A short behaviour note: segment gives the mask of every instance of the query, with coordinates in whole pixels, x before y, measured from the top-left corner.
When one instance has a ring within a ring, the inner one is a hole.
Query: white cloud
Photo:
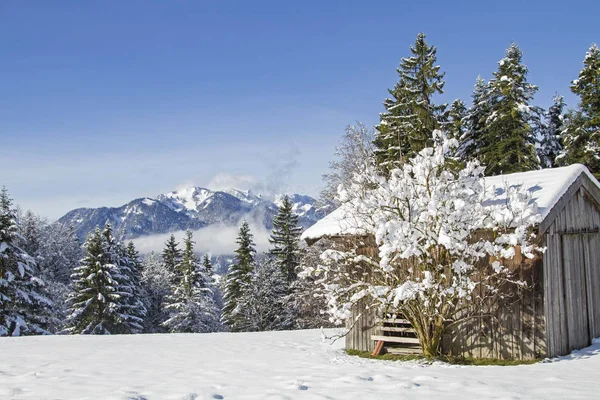
[[[212,255],[217,255],[232,254],[237,246],[235,242],[239,232],[239,226],[229,226],[221,224],[214,224],[198,230],[193,231],[193,240],[196,242],[194,250],[198,253],[209,253]],[[152,251],[159,253],[164,247],[165,242],[169,239],[170,235],[174,234],[177,241],[182,242],[186,231],[177,231],[171,233],[146,236],[137,238],[132,240],[137,250],[142,254],[146,254]],[[250,227],[253,238],[256,245],[257,252],[263,252],[269,250],[269,243],[268,239],[271,232],[264,227],[255,223],[250,223]],[[183,244],[178,247],[183,249]]]
[[[226,172],[220,172],[211,179],[206,188],[213,190],[221,190],[233,188],[241,190],[255,190],[260,187],[259,181],[256,177],[248,175],[237,175]]]

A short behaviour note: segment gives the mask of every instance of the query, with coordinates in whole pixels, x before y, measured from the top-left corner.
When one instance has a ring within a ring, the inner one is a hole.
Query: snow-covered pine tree
[[[144,331],[150,333],[163,333],[168,331],[162,324],[168,319],[168,314],[163,307],[167,296],[171,294],[171,283],[174,279],[173,274],[167,269],[161,256],[152,252],[144,258],[142,272],[142,277],[141,281],[145,295],[145,303],[147,311],[144,323]]]
[[[179,244],[176,240],[174,235],[171,235],[169,239],[165,244],[165,247],[162,253],[163,262],[165,266],[170,273],[172,278],[171,284],[177,284],[181,277],[181,271],[179,271],[178,266],[181,262],[182,252],[178,247]]]
[[[195,254],[193,248],[192,232],[188,229],[184,243],[185,245],[180,266],[182,275],[179,284],[173,288],[173,294],[167,297],[165,309],[169,314],[169,318],[163,324],[172,332],[210,332],[219,330],[219,318],[218,311],[214,303],[212,290],[208,285],[201,271],[201,267]]]
[[[76,235],[73,227],[63,225],[59,223],[55,223],[46,226],[42,232],[41,241],[41,246],[38,252],[39,264],[40,270],[43,278],[50,282],[55,282],[67,285],[71,283],[70,277],[74,269],[78,265],[84,254],[82,249],[82,245]]]
[[[121,268],[126,278],[126,283],[129,287],[130,294],[126,306],[128,311],[127,313],[131,316],[129,325],[131,329],[131,333],[140,333],[143,329],[143,322],[147,311],[144,303],[145,295],[141,283],[141,271],[142,265],[139,259],[139,255],[132,241],[130,241],[126,248],[119,244],[119,253],[121,253]]]
[[[42,232],[47,224],[40,216],[35,214],[29,209],[25,214],[20,217],[18,226],[21,239],[21,248],[28,254],[36,259],[41,246],[42,246]]]
[[[563,112],[565,105],[563,97],[556,94],[553,99],[553,105],[551,106],[546,114],[546,121],[541,132],[542,134],[538,144],[538,154],[542,167],[547,168],[552,168],[557,166],[557,159],[562,152],[561,136],[563,128],[564,117]]]
[[[458,154],[463,161],[470,161],[478,158],[482,148],[484,148],[487,129],[486,122],[492,111],[493,98],[490,94],[489,86],[481,76],[478,76],[476,82],[472,95],[472,105],[467,112],[464,119],[464,133],[462,137],[458,138],[460,143]]]
[[[107,221],[102,232],[104,257],[107,262],[117,266],[113,276],[115,283],[117,292],[120,297],[118,312],[122,325],[119,330],[111,333],[138,333],[142,331],[143,317],[145,310],[140,300],[135,297],[137,291],[139,294],[139,278],[135,283],[134,273],[131,269],[131,260],[128,259],[127,249],[114,237],[111,224]]]
[[[245,286],[250,284],[252,272],[255,266],[255,244],[248,224],[245,220],[241,226],[236,242],[238,246],[235,252],[234,262],[229,267],[226,277],[224,296],[224,305],[222,315],[222,322],[227,326],[230,331],[240,331],[243,324],[243,316],[241,313],[243,289]]]
[[[53,303],[52,312],[53,318],[49,328],[51,332],[58,332],[62,330],[69,311],[68,298],[71,291],[71,281],[70,276],[78,265],[83,256],[82,246],[76,235],[72,226],[66,226],[59,223],[47,224],[42,222],[38,250],[35,255],[37,261],[39,273],[46,284],[46,291],[49,298]]]
[[[106,334],[122,332],[124,323],[120,316],[122,305],[121,294],[118,290],[119,284],[114,277],[120,275],[119,268],[105,253],[105,241],[100,229],[96,228],[94,232],[90,233],[84,245],[85,255],[80,266],[76,267],[72,275],[73,283],[73,291],[70,296],[70,315],[68,316],[66,332],[74,334]]]
[[[202,264],[204,271],[205,276],[209,279],[209,282],[213,282],[213,273],[212,264],[208,255],[209,254],[205,254],[202,260]]]
[[[12,207],[12,200],[4,186],[0,192],[0,336],[15,336],[50,333],[47,329],[50,322],[50,310],[52,303],[44,294],[44,283],[36,274],[35,260],[16,244],[23,239],[17,232],[18,230],[15,211]]]
[[[498,69],[489,84],[491,94],[494,98],[492,102],[492,112],[487,119],[487,128],[485,134],[484,145],[479,154],[479,159],[486,167],[486,175],[493,175],[531,170],[539,168],[539,160],[535,151],[535,126],[539,121],[541,110],[537,107],[529,105],[538,87],[527,82],[527,67],[521,63],[523,53],[514,42],[506,51],[505,58],[499,61]]]
[[[407,58],[403,58],[397,71],[400,77],[399,81],[389,92],[392,98],[384,101],[385,112],[380,115],[380,124],[376,126],[377,132],[375,140],[375,156],[378,164],[385,170],[389,170],[403,163],[420,150],[432,144],[432,132],[439,127],[446,106],[433,104],[433,96],[443,93],[444,79],[444,74],[440,72],[440,66],[436,64],[437,59],[436,55],[437,49],[426,42],[424,33],[419,33],[415,43],[410,49],[413,56]]]
[[[298,215],[293,212],[293,205],[288,196],[286,194],[283,198],[277,214],[273,220],[273,230],[269,240],[270,244],[274,247],[270,251],[270,255],[274,258],[274,262],[279,266],[286,280],[288,285],[296,279],[296,269],[299,264],[300,254],[299,239],[302,232],[302,228],[298,226]]]
[[[238,303],[236,313],[240,316],[237,328],[241,331],[265,331],[291,329],[294,325],[295,314],[288,304],[288,286],[287,279],[274,259],[266,259],[257,265],[251,276],[251,282],[243,285],[241,299]]]
[[[70,296],[70,314],[67,319],[67,327],[66,332],[76,334],[86,334],[137,333],[141,331],[142,318],[137,314],[134,284],[130,280],[131,271],[127,257],[127,250],[117,242],[112,233],[112,226],[107,222],[102,232],[99,228],[89,235],[84,246],[86,254],[79,267],[75,268],[72,278],[73,282],[73,291]]]
[[[464,121],[467,114],[467,109],[465,103],[460,99],[455,99],[446,112],[445,121],[443,125],[443,129],[449,137],[459,139],[464,136],[465,130]]]
[[[584,65],[577,78],[571,83],[571,91],[581,99],[577,109],[569,112],[563,133],[564,153],[561,158],[561,164],[581,163],[586,165],[595,176],[600,179],[600,50],[596,44],[592,44],[586,55],[583,63]]]

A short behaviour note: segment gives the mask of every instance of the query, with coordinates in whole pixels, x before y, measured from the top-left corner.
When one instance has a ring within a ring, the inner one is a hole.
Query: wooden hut
[[[573,350],[590,345],[592,338],[600,337],[600,184],[584,165],[572,165],[567,167],[532,171],[485,178],[487,185],[501,188],[505,185],[524,185],[532,194],[532,199],[537,202],[542,221],[537,228],[538,240],[547,250],[532,260],[515,257],[513,266],[521,278],[528,282],[529,289],[520,291],[513,300],[489,304],[474,317],[447,328],[442,341],[442,354],[483,358],[524,359],[551,357],[568,354]],[[390,338],[386,343],[393,349],[394,343],[399,343],[400,350],[414,350],[416,345],[405,320],[385,321],[357,306],[353,313],[357,318],[353,329],[346,337],[346,348],[372,351],[378,340]],[[349,216],[342,206],[303,233],[302,238],[310,245],[324,237],[349,245],[360,243],[367,248],[374,245],[374,237]],[[505,193],[499,189],[490,202],[503,202]]]

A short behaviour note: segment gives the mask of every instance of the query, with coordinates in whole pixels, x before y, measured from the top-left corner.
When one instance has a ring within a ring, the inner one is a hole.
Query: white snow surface
[[[548,214],[552,208],[565,193],[573,182],[582,174],[587,174],[594,183],[600,188],[600,184],[583,164],[574,164],[566,167],[537,170],[489,177],[483,178],[487,187],[497,187],[494,195],[487,200],[485,204],[495,204],[506,201],[506,195],[504,188],[506,184],[510,186],[523,185],[532,193],[532,200],[537,203],[539,213],[543,220]],[[357,218],[352,218],[343,205],[336,210],[307,229],[302,235],[301,239],[317,239],[324,236],[367,234]]]
[[[421,361],[401,362],[370,360],[346,355],[343,350],[343,339],[333,343],[322,339],[320,330],[250,333],[183,334],[111,336],[43,336],[0,339],[0,399],[289,399],[401,399],[446,398],[469,399],[493,398],[516,399],[597,398],[597,383],[600,378],[600,340],[591,346],[567,356],[532,365],[508,367],[455,366],[437,362],[430,364]],[[334,330],[326,330],[329,336]]]

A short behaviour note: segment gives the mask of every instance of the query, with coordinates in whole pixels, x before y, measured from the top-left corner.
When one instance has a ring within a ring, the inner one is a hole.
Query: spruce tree
[[[218,312],[214,303],[212,291],[208,285],[205,277],[202,273],[200,264],[193,250],[192,232],[188,230],[184,241],[185,247],[182,256],[182,261],[180,266],[181,278],[177,286],[173,288],[173,294],[167,297],[165,309],[169,314],[169,319],[165,321],[163,325],[168,328],[170,332],[209,332],[218,330]]]
[[[244,325],[244,318],[241,310],[244,306],[242,302],[243,288],[250,284],[251,278],[251,274],[255,266],[255,255],[256,251],[248,223],[244,221],[241,226],[236,242],[238,246],[235,252],[234,262],[229,267],[226,277],[222,321],[228,327],[230,331],[240,331]]]
[[[482,149],[485,147],[485,140],[487,136],[487,120],[492,111],[493,97],[491,96],[489,86],[481,76],[478,76],[476,82],[472,95],[472,105],[467,112],[464,118],[464,131],[463,135],[460,139],[459,155],[463,161],[470,161],[474,159],[478,159]]]
[[[119,268],[109,257],[105,252],[106,248],[104,237],[98,227],[88,237],[84,245],[85,255],[80,266],[76,267],[72,276],[73,282],[73,291],[69,299],[71,306],[67,322],[67,332],[74,334],[103,334],[118,333],[122,331],[124,323],[120,315],[122,304],[121,294],[119,290],[119,284],[115,277],[120,275]]]
[[[34,259],[18,246],[19,237],[15,211],[12,207],[12,200],[4,187],[0,192],[0,336],[16,336],[36,334],[45,334],[50,333],[47,329],[51,321],[50,314],[52,303],[44,294],[44,283],[36,274],[36,267]]]
[[[166,299],[171,293],[171,283],[174,279],[173,274],[167,269],[161,256],[153,252],[145,257],[142,270],[142,285],[146,300],[145,303],[147,310],[144,325],[144,331],[150,333],[160,333],[169,331],[162,325],[168,318],[168,312],[164,310]]]
[[[41,238],[45,223],[41,220],[40,216],[35,215],[30,209],[21,217],[18,225],[21,237],[21,248],[31,256],[36,258],[42,244]]]
[[[464,136],[465,130],[464,121],[467,113],[467,109],[465,103],[460,99],[455,99],[448,109],[445,118],[445,122],[443,128],[449,138],[454,138],[460,140]]]
[[[162,254],[164,264],[167,269],[171,274],[172,278],[172,283],[174,284],[178,282],[181,276],[181,272],[179,269],[179,265],[181,261],[182,253],[178,246],[179,244],[176,240],[174,235],[171,235],[169,239],[165,244],[165,247]]]
[[[205,254],[202,260],[202,264],[206,277],[210,279],[211,283],[213,279],[212,277],[213,275],[212,264],[208,255],[209,254]]]
[[[276,215],[273,220],[273,230],[269,240],[270,244],[274,247],[270,250],[270,254],[274,259],[276,264],[281,270],[288,284],[296,279],[296,269],[299,264],[300,254],[299,239],[302,232],[302,228],[298,226],[298,216],[293,211],[293,205],[288,196],[284,196],[282,202]]]
[[[116,288],[120,296],[119,308],[118,309],[119,316],[123,324],[116,333],[141,333],[145,311],[139,297],[139,278],[137,272],[132,270],[132,262],[128,257],[127,249],[114,237],[111,224],[107,221],[102,232],[104,255],[106,261],[116,266],[116,274],[114,275]]]
[[[288,285],[286,276],[282,272],[280,266],[273,260],[266,260],[257,265],[251,276],[250,283],[244,284],[240,303],[244,305],[239,310],[240,317],[238,327],[240,331],[265,331],[291,329],[294,324],[294,314],[288,303]]]
[[[42,233],[41,240],[41,245],[38,253],[40,272],[42,276],[45,280],[62,284],[67,285],[71,282],[70,277],[74,269],[79,263],[83,256],[82,244],[77,237],[73,226],[66,226],[59,223],[55,223],[45,227]]]
[[[442,115],[445,109],[445,105],[434,105],[433,96],[443,93],[444,74],[440,72],[440,66],[436,65],[437,57],[437,49],[426,42],[424,33],[420,33],[417,37],[415,44],[410,48],[412,56],[407,58],[403,58],[397,71],[400,78],[397,84],[389,92],[392,97],[384,101],[385,112],[380,115],[380,123],[376,128],[378,132],[374,141],[376,162],[385,170],[389,170],[400,165],[419,151],[431,145],[433,141],[432,132],[440,127],[443,120]]]
[[[137,333],[141,331],[144,308],[136,294],[137,290],[133,281],[134,272],[131,268],[126,249],[114,238],[111,225],[107,222],[102,232],[99,228],[89,235],[84,246],[86,254],[79,267],[75,268],[73,275],[73,291],[70,296],[70,315],[68,316],[66,332],[76,334],[114,334]]]
[[[558,162],[557,160],[563,152],[561,134],[562,134],[564,119],[563,111],[565,106],[563,96],[555,95],[553,99],[553,104],[549,109],[546,115],[546,122],[543,127],[542,133],[538,147],[538,154],[542,167],[547,168],[552,168],[557,166]]]
[[[494,74],[494,78],[489,82],[491,96],[493,96],[491,113],[487,120],[487,126],[484,141],[484,145],[479,154],[479,159],[486,167],[486,175],[493,175],[531,170],[539,168],[539,160],[535,151],[535,136],[534,125],[539,119],[540,109],[529,104],[538,88],[527,82],[527,67],[521,63],[523,53],[514,42],[506,51],[506,56],[499,63],[498,69]]]
[[[569,112],[563,133],[564,155],[561,160],[561,164],[584,163],[596,177],[600,179],[600,50],[596,44],[592,44],[585,57],[582,68],[577,79],[572,82],[570,90],[581,98],[577,109]]]
[[[145,295],[141,283],[141,273],[142,265],[139,259],[139,255],[132,241],[130,241],[126,248],[119,246],[123,262],[122,266],[123,274],[126,278],[129,289],[130,295],[126,305],[130,319],[131,333],[140,333],[143,329],[143,322],[147,311],[144,303]]]

